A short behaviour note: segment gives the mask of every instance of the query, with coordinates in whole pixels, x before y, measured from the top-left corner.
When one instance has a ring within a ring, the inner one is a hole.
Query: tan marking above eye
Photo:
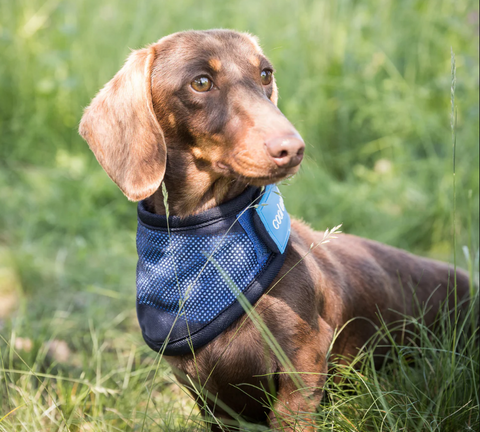
[[[191,86],[195,91],[200,92],[206,92],[212,89],[213,85],[213,83],[208,77],[204,76],[200,76],[196,78],[191,82]]]
[[[252,55],[249,59],[249,61],[253,66],[258,67],[259,67],[260,63],[260,58],[256,56]]]
[[[175,127],[176,123],[176,121],[175,117],[173,113],[170,113],[168,116],[168,120],[171,127]]]
[[[216,58],[213,58],[209,60],[209,64],[212,69],[216,72],[220,71],[222,64],[220,60]]]

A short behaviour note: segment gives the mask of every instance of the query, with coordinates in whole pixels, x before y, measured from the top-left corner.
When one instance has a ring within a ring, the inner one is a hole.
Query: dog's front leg
[[[300,431],[309,432],[315,430],[313,414],[319,404],[323,395],[323,389],[327,376],[328,364],[328,352],[333,336],[333,329],[319,316],[318,321],[318,328],[311,328],[308,332],[302,331],[294,341],[294,350],[295,354],[291,361],[294,371],[289,370],[285,365],[279,366],[277,400],[269,416],[271,427],[286,432]]]

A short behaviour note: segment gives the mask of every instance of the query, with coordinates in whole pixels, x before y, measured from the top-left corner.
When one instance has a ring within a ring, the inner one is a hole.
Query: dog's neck
[[[173,216],[185,217],[198,214],[217,206],[234,198],[242,193],[246,189],[247,185],[230,179],[220,179],[204,188],[194,187],[190,184],[184,184],[180,186],[178,182],[170,182],[166,177],[164,180],[168,195],[167,202],[169,215]],[[154,193],[150,200],[150,205],[155,214],[166,215],[166,210],[162,189],[161,188]]]
[[[174,154],[169,154],[165,176],[163,180],[168,195],[167,200],[169,215],[184,217],[194,215],[208,210],[234,198],[242,193],[247,188],[248,184],[241,181],[213,173],[193,160],[185,160],[185,154],[180,158],[176,158]],[[154,213],[162,215],[167,214],[162,186],[149,198],[149,206]]]

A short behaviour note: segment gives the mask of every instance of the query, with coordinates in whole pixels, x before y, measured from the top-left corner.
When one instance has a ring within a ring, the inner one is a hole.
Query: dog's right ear
[[[130,200],[138,201],[151,195],[159,188],[164,176],[166,164],[166,146],[162,130],[153,111],[151,88],[151,74],[155,53],[154,46],[132,52],[121,70],[114,77],[95,97],[89,107],[86,108],[79,127],[80,134],[88,143],[98,161],[110,177]]]

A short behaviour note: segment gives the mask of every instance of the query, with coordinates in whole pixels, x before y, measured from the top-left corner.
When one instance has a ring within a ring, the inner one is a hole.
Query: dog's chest
[[[250,328],[248,323],[245,329],[240,329],[232,343],[225,342],[234,333],[229,330],[202,349],[196,352],[195,359],[190,356],[176,357],[167,357],[167,360],[176,372],[177,379],[189,387],[194,383],[203,387],[203,391],[217,396],[218,400],[227,403],[230,408],[251,418],[263,419],[264,413],[263,405],[258,402],[265,398],[265,390],[274,395],[278,387],[277,378],[275,374],[276,364],[270,350],[265,347],[261,340],[255,337],[255,332]]]

